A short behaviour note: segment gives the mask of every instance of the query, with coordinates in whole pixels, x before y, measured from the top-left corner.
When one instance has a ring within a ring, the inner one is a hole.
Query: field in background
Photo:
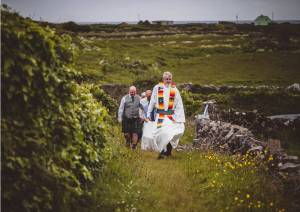
[[[300,82],[300,41],[298,38],[290,39],[293,44],[293,49],[287,50],[276,50],[277,41],[267,40],[265,43],[263,37],[261,39],[244,34],[225,35],[215,34],[207,34],[205,35],[179,35],[143,37],[139,38],[105,39],[94,37],[80,37],[76,40],[80,50],[76,62],[76,68],[82,71],[87,79],[92,81],[104,83],[118,83],[129,84],[135,81],[147,79],[154,76],[161,76],[162,71],[171,71],[174,75],[175,82],[180,83],[190,82],[200,84],[214,84],[218,85],[229,84],[257,85],[261,84],[272,85],[288,85],[296,82]]]

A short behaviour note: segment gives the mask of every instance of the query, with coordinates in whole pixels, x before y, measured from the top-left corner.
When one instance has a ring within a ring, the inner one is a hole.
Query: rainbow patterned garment
[[[174,103],[176,91],[175,86],[176,88],[176,85],[172,83],[171,86],[169,98],[168,110],[166,112],[164,109],[164,83],[159,83],[158,92],[158,105],[157,112],[159,115],[157,123],[157,128],[161,128],[165,117],[166,115],[170,120],[174,121],[173,117],[174,109]]]

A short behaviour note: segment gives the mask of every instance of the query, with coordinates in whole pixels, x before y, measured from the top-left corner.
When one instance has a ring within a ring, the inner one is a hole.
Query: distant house
[[[119,26],[126,26],[130,25],[126,22],[122,22],[117,25]]]
[[[259,16],[255,19],[254,24],[256,26],[266,26],[272,23],[272,20],[267,16],[261,15]]]
[[[152,24],[161,25],[173,25],[174,23],[174,21],[162,20],[158,20],[156,21],[152,21]]]

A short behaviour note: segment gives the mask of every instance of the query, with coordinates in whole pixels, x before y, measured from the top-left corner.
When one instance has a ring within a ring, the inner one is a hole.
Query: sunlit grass
[[[133,190],[118,191],[126,193],[123,203],[140,211],[242,211],[264,209],[264,211],[272,211],[279,210],[280,200],[279,191],[271,192],[270,188],[271,184],[265,174],[253,161],[245,159],[245,161],[227,156],[212,153],[190,152],[174,152],[173,156],[165,160],[157,160],[157,153],[137,151],[135,152],[129,152],[127,156],[122,160],[127,171],[125,174],[132,177],[125,188]]]
[[[121,135],[117,128],[115,130],[115,140],[108,144],[106,148],[107,166],[104,167],[102,176],[98,180],[97,185],[93,190],[87,211],[190,211],[279,211],[289,206],[283,203],[286,199],[268,174],[267,169],[263,166],[257,164],[256,160],[248,156],[231,156],[223,155],[211,152],[201,152],[197,151],[183,152],[173,151],[173,155],[169,158],[162,160],[157,159],[158,153],[154,152],[146,152],[139,149],[135,151],[125,148],[123,140],[117,140]],[[188,129],[187,134],[192,133]],[[182,142],[188,142],[183,139]]]

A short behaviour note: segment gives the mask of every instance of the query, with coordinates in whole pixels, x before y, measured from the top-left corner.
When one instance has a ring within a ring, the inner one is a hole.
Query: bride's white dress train
[[[157,128],[157,126],[156,122],[146,122],[144,123],[142,140],[141,143],[141,149],[144,150],[160,152],[163,150],[166,151],[166,147],[169,142],[171,144],[173,148],[176,148],[178,145],[180,137],[183,135],[185,127],[183,123],[172,122],[170,119],[166,118],[165,119],[161,128]]]

